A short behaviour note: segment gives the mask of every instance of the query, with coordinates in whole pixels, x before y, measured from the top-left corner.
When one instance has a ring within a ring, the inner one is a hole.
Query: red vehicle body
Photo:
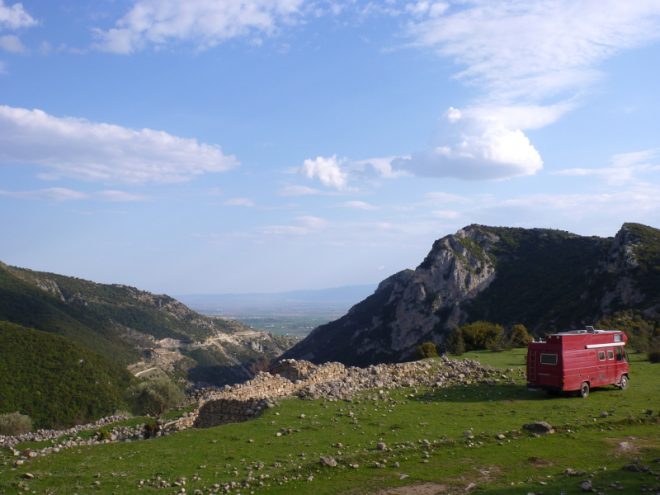
[[[586,329],[556,333],[551,335],[544,341],[535,341],[529,344],[527,356],[527,380],[529,388],[540,388],[556,392],[579,391],[583,397],[588,396],[590,388],[615,384],[623,390],[628,386],[629,376],[629,367],[624,347],[628,338],[624,332],[616,330],[594,330],[591,326]]]

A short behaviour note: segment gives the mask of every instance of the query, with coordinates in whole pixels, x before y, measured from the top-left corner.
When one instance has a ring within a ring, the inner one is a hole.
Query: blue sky
[[[471,223],[561,229],[587,235],[613,236],[624,221],[660,226],[660,0],[485,1],[181,0],[0,1],[0,259],[6,263],[168,293],[259,292],[374,283],[401,269],[417,266],[435,240]]]

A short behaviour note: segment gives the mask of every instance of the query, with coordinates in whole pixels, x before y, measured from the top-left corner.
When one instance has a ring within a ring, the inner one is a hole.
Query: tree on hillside
[[[532,340],[532,338],[524,324],[517,324],[510,328],[508,338],[508,342],[509,346],[516,348],[522,348],[526,347]]]
[[[449,334],[445,342],[446,351],[454,355],[462,355],[465,351],[465,343],[462,331],[460,328],[454,328]]]
[[[481,350],[489,348],[489,346],[497,345],[501,343],[504,333],[504,329],[501,325],[486,321],[477,321],[460,327],[465,343],[466,350]]]
[[[433,342],[429,341],[421,344],[416,348],[416,352],[419,359],[424,359],[429,358],[438,357],[437,347]]]

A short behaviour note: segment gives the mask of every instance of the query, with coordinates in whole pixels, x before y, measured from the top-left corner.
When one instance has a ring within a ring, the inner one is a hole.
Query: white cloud
[[[111,124],[89,122],[83,119],[52,116],[42,111],[0,106],[0,164],[30,164],[47,168],[44,178],[57,178],[66,177],[84,180],[117,183],[174,182],[186,180],[196,175],[225,171],[237,165],[237,160],[232,156],[223,154],[219,146],[201,143],[194,139],[177,137],[162,131],[147,129],[135,130]]]
[[[432,212],[432,215],[437,218],[444,219],[455,219],[459,218],[462,214],[458,211],[450,210],[437,210]]]
[[[21,3],[16,3],[10,6],[5,4],[4,0],[0,0],[0,28],[12,29],[13,30],[33,26],[37,24],[37,21],[26,11]]]
[[[441,140],[431,149],[392,161],[395,170],[406,170],[417,175],[469,179],[492,179],[531,175],[542,169],[542,157],[523,131],[542,128],[553,123],[575,107],[576,96],[599,77],[598,64],[620,52],[660,38],[660,2],[653,0],[622,2],[618,0],[511,0],[507,1],[463,0],[430,12],[431,2],[421,1],[408,4],[409,18],[408,31],[416,46],[434,49],[442,57],[451,59],[462,69],[456,77],[481,90],[476,103],[463,109],[449,108]]]
[[[323,185],[337,189],[342,190],[346,188],[348,178],[347,174],[341,167],[342,162],[338,160],[336,154],[331,157],[318,157],[314,159],[306,159],[300,171],[307,177],[311,179],[318,179]]]
[[[94,200],[98,200],[110,202],[125,202],[142,201],[147,199],[143,196],[116,190],[105,190],[88,193],[60,187],[55,187],[31,191],[10,191],[0,190],[0,196],[11,197],[21,199],[26,199],[47,200],[60,202],[65,201]]]
[[[519,129],[511,129],[495,117],[484,116],[476,111],[470,111],[465,115],[457,109],[451,108],[446,115],[446,132],[444,138],[446,142],[432,150],[414,154],[407,158],[396,159],[393,163],[394,168],[404,170],[419,176],[436,177],[452,177],[469,180],[492,179],[499,179],[517,176],[532,175],[542,169],[543,163],[540,155],[523,132]],[[522,118],[518,116],[513,120]]]
[[[291,235],[297,236],[306,235],[323,230],[327,225],[327,221],[319,217],[307,215],[297,217],[291,225],[271,225],[261,229],[260,233],[264,235],[286,236]]]
[[[227,206],[232,206],[251,207],[255,206],[255,203],[251,200],[247,198],[233,198],[225,201],[223,204]]]
[[[638,0],[631,2],[616,0],[542,0],[531,2],[527,0],[512,0],[501,2],[478,0],[467,0],[454,5],[442,16],[429,16],[423,20],[410,22],[410,34],[418,45],[435,48],[440,55],[451,59],[465,68],[458,77],[486,89],[490,97],[508,101],[521,98],[534,101],[546,97],[583,87],[599,76],[594,66],[624,49],[635,47],[660,36],[660,3],[656,0]]]
[[[271,35],[277,31],[279,25],[292,22],[304,0],[240,0],[228,1],[206,0],[137,0],[129,11],[111,29],[95,31],[99,39],[97,47],[102,50],[118,53],[126,54],[141,50],[148,46],[161,47],[169,44],[190,42],[200,50],[215,46],[229,39],[247,36]]]
[[[321,195],[325,193],[318,189],[305,186],[297,185],[286,185],[279,190],[279,196],[304,196]]]
[[[578,177],[598,177],[604,180],[608,184],[614,186],[619,186],[626,183],[638,181],[639,175],[644,173],[660,171],[660,149],[642,150],[641,151],[618,154],[613,156],[610,161],[610,166],[606,167],[582,168],[571,168],[558,171],[555,175]]]
[[[18,37],[14,35],[5,35],[0,37],[0,49],[10,53],[24,53],[26,50],[26,48]]]
[[[380,177],[388,179],[400,177],[407,174],[403,171],[393,169],[392,163],[395,159],[403,157],[391,156],[389,157],[379,157],[355,161],[350,164],[352,170],[364,173],[369,169],[376,173]]]
[[[340,204],[341,207],[353,209],[368,210],[375,210],[379,208],[367,202],[356,200],[349,200],[351,201],[346,201]]]

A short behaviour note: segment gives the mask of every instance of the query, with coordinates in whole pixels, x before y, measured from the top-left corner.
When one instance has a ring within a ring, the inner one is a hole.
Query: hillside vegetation
[[[93,420],[125,407],[123,396],[124,389],[131,383],[131,375],[123,368],[63,337],[5,322],[0,322],[0,413],[19,412],[31,417],[36,427],[65,427]]]
[[[471,352],[466,356],[500,367],[502,373],[517,377],[514,383],[475,384],[435,389],[399,389],[382,394],[373,389],[350,401],[286,399],[256,420],[200,430],[192,429],[154,440],[76,448],[29,461],[15,469],[0,469],[0,491],[12,495],[28,490],[44,493],[154,494],[159,493],[211,493],[384,495],[384,489],[408,488],[395,494],[479,492],[496,495],[528,493],[584,493],[579,484],[588,479],[597,493],[656,493],[660,487],[655,473],[660,449],[660,434],[657,401],[660,391],[656,368],[647,362],[631,362],[631,387],[624,391],[611,387],[594,390],[587,400],[572,396],[553,397],[526,390],[523,375],[513,370],[523,370],[524,349],[497,353]],[[521,425],[540,420],[549,422],[557,432],[540,437],[525,432]],[[14,459],[0,451],[0,462],[10,466]],[[334,468],[321,462],[321,457],[335,460]]]

